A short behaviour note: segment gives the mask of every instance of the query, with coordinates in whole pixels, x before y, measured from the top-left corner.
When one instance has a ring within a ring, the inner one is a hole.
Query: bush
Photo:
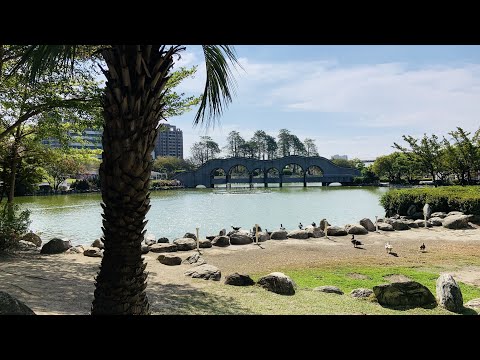
[[[0,252],[8,250],[17,243],[21,235],[22,235],[27,231],[28,227],[31,222],[30,217],[30,211],[26,210],[20,211],[18,205],[9,206],[6,204],[0,212]]]
[[[410,205],[415,205],[418,209],[422,209],[426,202],[431,206],[432,212],[443,211],[441,212],[460,211],[469,214],[480,215],[480,188],[477,186],[450,186],[448,187],[403,189],[390,190],[380,198],[380,203],[387,212],[390,208],[400,215],[407,215],[407,211]]]

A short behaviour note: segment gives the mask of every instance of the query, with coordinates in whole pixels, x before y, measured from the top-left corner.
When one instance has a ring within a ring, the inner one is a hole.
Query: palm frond
[[[222,113],[224,109],[232,100],[232,93],[235,93],[236,82],[234,78],[230,67],[229,62],[235,67],[237,65],[242,66],[238,63],[233,46],[227,45],[202,45],[205,58],[206,70],[206,81],[201,103],[194,120],[194,125],[205,122],[207,127],[210,126],[211,121],[217,119]]]

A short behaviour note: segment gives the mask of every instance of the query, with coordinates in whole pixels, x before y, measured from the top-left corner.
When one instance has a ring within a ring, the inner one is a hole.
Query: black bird
[[[351,241],[355,248],[358,246],[356,245],[363,245],[362,242],[358,241],[359,240],[354,239],[354,235],[352,233],[352,236]]]
[[[425,246],[424,242],[420,247],[420,249],[422,252],[425,251],[426,246]]]
[[[314,227],[316,227],[316,223],[314,222],[313,221],[311,225]]]
[[[240,230],[241,227],[237,227],[231,226],[233,229],[234,230],[236,231]]]
[[[300,222],[298,226],[301,231],[303,228],[303,224]]]

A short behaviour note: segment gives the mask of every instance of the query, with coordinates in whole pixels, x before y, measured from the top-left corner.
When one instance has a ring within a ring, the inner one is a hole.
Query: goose
[[[300,222],[298,226],[301,231],[303,228],[303,224]]]
[[[240,230],[241,227],[237,227],[231,226],[233,229],[234,230],[236,231]]]
[[[425,251],[426,246],[425,245],[423,242],[422,245],[421,244],[420,249],[422,252]]]
[[[393,248],[391,244],[390,245],[388,241],[385,245],[386,252],[389,254],[389,252],[390,254]]]
[[[353,233],[352,236],[351,241],[355,248],[358,246],[356,245],[363,245],[363,243],[355,239]]]
[[[282,223],[280,226],[280,230],[285,230],[285,226],[284,228]]]

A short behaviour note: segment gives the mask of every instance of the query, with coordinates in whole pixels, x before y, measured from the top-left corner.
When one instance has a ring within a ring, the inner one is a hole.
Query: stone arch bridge
[[[206,187],[212,187],[216,184],[247,183],[251,184],[256,183],[263,183],[265,187],[268,187],[268,183],[278,183],[280,187],[284,183],[302,183],[306,187],[308,182],[321,182],[323,187],[333,182],[338,182],[347,185],[353,183],[353,178],[360,175],[360,171],[356,169],[337,166],[329,160],[323,157],[286,156],[286,157],[270,160],[261,160],[249,158],[238,157],[210,160],[194,171],[183,172],[178,174],[173,178],[180,181],[182,185],[188,188],[194,188],[199,185],[203,185]],[[301,168],[303,175],[287,175],[283,173],[283,169],[288,165],[295,165]],[[232,178],[232,170],[238,166],[244,166],[249,174],[242,177],[236,177]],[[223,170],[226,176],[215,176],[216,170]],[[312,168],[319,168],[320,172],[317,170],[317,174],[310,175]]]

